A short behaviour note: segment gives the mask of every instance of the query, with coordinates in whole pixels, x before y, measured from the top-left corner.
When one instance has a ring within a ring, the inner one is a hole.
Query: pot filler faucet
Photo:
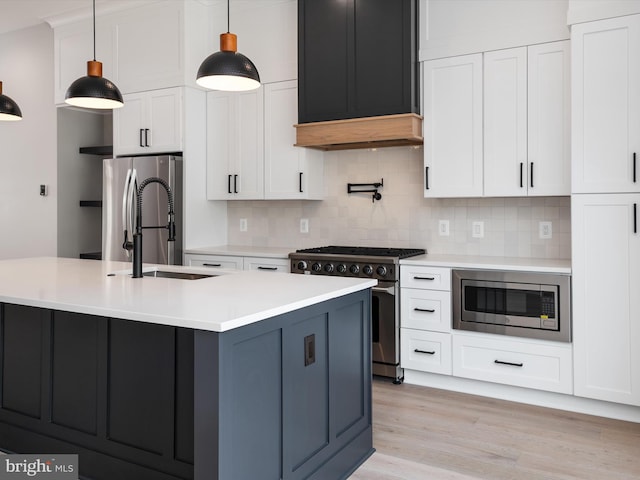
[[[156,177],[150,177],[142,181],[139,187],[137,187],[136,174],[136,169],[128,171],[125,183],[125,190],[124,194],[125,200],[123,204],[124,239],[123,248],[128,252],[133,250],[133,278],[142,278],[142,250],[143,240],[142,230],[152,228],[164,228],[168,229],[168,241],[175,241],[175,220],[173,192],[169,186],[163,179]],[[168,224],[157,226],[142,226],[142,195],[145,187],[152,183],[157,183],[165,189],[168,199]],[[131,192],[135,192],[137,205],[135,219],[135,232],[133,235],[133,242],[128,241],[128,229],[133,230],[131,214],[131,209],[133,205]]]

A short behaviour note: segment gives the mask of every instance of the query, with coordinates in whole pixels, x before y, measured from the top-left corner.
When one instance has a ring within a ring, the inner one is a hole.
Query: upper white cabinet
[[[298,111],[298,91],[297,80],[281,82],[264,85],[265,94],[264,99],[265,103],[264,170],[265,184],[264,199],[321,199],[323,195],[323,182],[324,170],[323,155],[321,151],[305,148],[295,147],[296,133],[293,125],[297,123]]]
[[[178,87],[124,95],[124,106],[113,111],[114,154],[119,156],[171,152],[181,152],[183,148],[183,87]]]
[[[207,93],[207,199],[212,200],[241,199],[262,199],[264,195],[264,156],[263,139],[264,131],[263,108],[263,87],[256,90],[245,92],[230,92],[212,91]]]
[[[574,365],[574,393],[579,396],[640,406],[640,295],[640,239],[638,219],[639,194],[572,195],[572,285]]]
[[[572,170],[572,193],[640,192],[640,178],[636,157],[640,152],[640,64],[640,14],[572,26],[572,149],[573,153]]]
[[[563,41],[484,53],[484,196],[549,196],[570,194],[570,54],[568,41]]]
[[[424,62],[425,176],[425,197],[455,197],[551,195],[570,195],[570,68],[569,41],[563,41]]]
[[[213,36],[210,8],[199,2],[188,0],[174,0],[150,4],[99,15],[96,20],[96,58],[103,63],[103,76],[114,82],[123,94],[180,86],[195,86],[196,73],[201,61],[217,49],[217,37]],[[55,100],[58,105],[64,103],[64,95],[69,85],[76,79],[86,74],[86,62],[93,58],[92,22],[91,17],[54,27],[55,86]]]
[[[482,68],[482,53],[423,62],[424,89],[423,94],[425,189],[424,197],[453,197],[482,196],[483,191],[482,178],[482,93],[483,89]]]
[[[208,92],[207,97],[207,198],[211,200],[282,199],[320,199],[323,195],[323,152],[293,146],[295,142],[295,124],[297,120],[297,81],[267,83],[257,90],[246,92]]]

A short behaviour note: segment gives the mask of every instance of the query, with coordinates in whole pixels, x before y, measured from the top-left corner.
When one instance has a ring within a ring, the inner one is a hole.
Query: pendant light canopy
[[[20,109],[14,100],[7,96],[2,93],[2,83],[0,80],[0,121],[17,121],[22,120],[22,114]]]
[[[244,91],[256,89],[260,86],[260,79],[258,71],[251,60],[237,51],[237,36],[229,31],[229,0],[227,0],[227,33],[220,34],[220,51],[209,56],[203,61],[198,71],[196,83],[202,87],[214,90],[233,91]]]
[[[82,77],[73,82],[68,89],[65,96],[65,102],[71,105],[84,108],[99,109],[113,109],[122,107],[124,103],[121,93],[115,84],[102,76],[102,62],[96,61],[95,48],[96,43],[95,36],[95,0],[93,0],[93,60],[87,62],[87,76]]]

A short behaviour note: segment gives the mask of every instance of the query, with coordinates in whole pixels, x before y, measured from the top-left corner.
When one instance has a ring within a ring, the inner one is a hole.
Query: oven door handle
[[[395,296],[395,286],[391,286],[393,287],[385,287],[387,288],[381,287],[372,287],[372,291],[374,292],[385,293]]]

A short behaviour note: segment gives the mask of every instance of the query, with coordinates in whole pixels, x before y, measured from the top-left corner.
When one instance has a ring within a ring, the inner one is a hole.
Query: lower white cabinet
[[[290,272],[290,267],[289,262],[287,258],[262,257],[249,257],[241,256],[219,255],[185,254],[185,265],[192,266],[206,267],[214,269],[258,270],[268,272]]]
[[[452,355],[451,334],[436,332],[401,328],[401,364],[403,368],[416,370],[433,373],[451,375],[452,371]]]
[[[572,375],[572,349],[570,344],[564,344],[534,340],[515,340],[509,337],[482,334],[472,335],[452,333],[453,365],[452,371],[454,376],[555,392],[569,394],[573,394]]]

